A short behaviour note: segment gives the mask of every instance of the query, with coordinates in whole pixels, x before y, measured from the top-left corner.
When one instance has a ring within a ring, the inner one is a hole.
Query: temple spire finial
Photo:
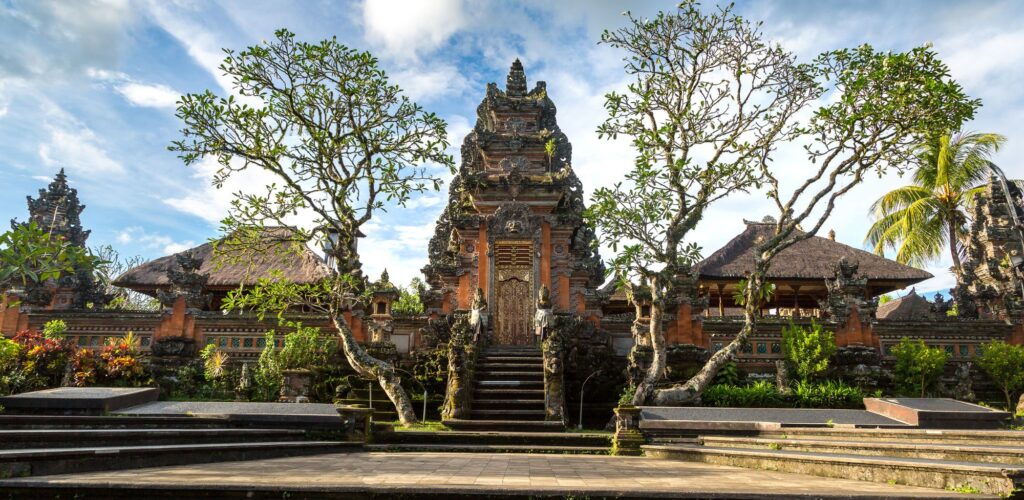
[[[506,93],[509,96],[521,97],[527,95],[527,84],[524,70],[521,62],[517,57],[512,64],[507,78]]]

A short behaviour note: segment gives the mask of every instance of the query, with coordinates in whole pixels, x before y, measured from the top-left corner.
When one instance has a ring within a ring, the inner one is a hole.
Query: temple
[[[421,314],[395,314],[391,308],[399,293],[386,274],[370,285],[370,293],[345,316],[358,341],[408,361],[417,351],[447,348],[437,340],[465,315],[493,347],[522,348],[536,345],[539,309],[552,330],[563,330],[565,362],[552,364],[565,372],[567,388],[600,366],[610,378],[642,369],[645,348],[643,333],[650,307],[630,303],[624,292],[607,282],[592,228],[584,221],[584,191],[573,164],[571,143],[558,126],[555,106],[543,81],[529,87],[522,63],[513,62],[504,89],[490,83],[478,108],[475,126],[462,143],[460,165],[426,251],[429,263],[422,269],[428,289],[420,295],[425,308]],[[1021,192],[991,182],[977,200],[964,274],[955,292],[956,305],[942,300],[931,302],[915,294],[879,307],[878,296],[927,280],[931,274],[835,241],[834,235],[811,237],[782,252],[767,276],[776,289],[762,308],[763,318],[736,361],[748,372],[770,372],[782,357],[781,329],[791,322],[819,321],[835,333],[840,367],[891,361],[891,347],[907,336],[944,348],[956,362],[971,360],[980,344],[995,339],[1024,344],[1024,298],[1019,277],[1010,268],[1024,259],[1009,214],[1021,214]],[[68,336],[84,347],[100,346],[105,338],[133,331],[155,355],[169,350],[165,346],[219,345],[235,363],[254,360],[265,346],[264,334],[278,325],[248,313],[225,315],[219,309],[226,292],[277,272],[294,281],[312,283],[332,272],[315,250],[304,247],[286,257],[273,250],[242,265],[216,262],[215,244],[206,244],[141,265],[116,279],[115,284],[158,298],[161,310],[131,312],[98,308],[110,298],[90,274],[80,272],[25,292],[20,303],[6,296],[0,306],[0,331],[9,336],[59,318],[68,323]],[[733,295],[753,265],[753,248],[772,231],[772,221],[748,221],[742,232],[678,279],[682,286],[667,304],[664,329],[670,349],[670,372],[682,375],[733,339],[743,324]],[[27,204],[31,220],[83,248],[89,233],[79,221],[83,208],[63,172]],[[295,310],[294,317],[331,333],[328,319]]]

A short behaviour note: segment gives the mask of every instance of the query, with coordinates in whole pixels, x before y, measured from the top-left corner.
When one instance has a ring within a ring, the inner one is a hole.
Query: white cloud
[[[444,43],[456,32],[465,26],[467,18],[462,0],[364,0],[362,6],[362,15],[367,39],[373,43],[382,45],[388,54],[397,58],[415,59],[420,52],[426,52],[435,49]]]
[[[233,89],[231,78],[224,75],[218,67],[223,61],[225,56],[221,49],[231,46],[216,32],[206,28],[201,13],[196,11],[197,4],[189,4],[166,2],[159,0],[146,2],[147,9],[150,19],[162,29],[176,39],[198,65],[210,73],[225,92],[231,93]]]
[[[195,242],[190,240],[179,242],[168,236],[156,233],[150,233],[141,227],[137,226],[133,226],[125,229],[119,232],[116,237],[117,242],[123,245],[134,243],[138,244],[144,248],[158,251],[165,255],[175,254],[192,248],[196,246]]]
[[[86,127],[67,128],[58,126],[49,126],[49,136],[47,140],[39,145],[38,152],[40,159],[48,166],[64,168],[84,177],[94,177],[98,175],[120,174],[125,172],[124,166],[110,157],[100,144],[99,140],[93,131]]]
[[[405,65],[404,69],[394,72],[389,75],[392,82],[398,84],[407,96],[414,101],[421,102],[430,102],[441,97],[462,95],[470,89],[470,83],[460,69],[451,64],[420,64],[418,65]]]
[[[161,84],[126,83],[115,87],[116,91],[125,97],[131,104],[141,107],[166,108],[174,108],[181,94],[173,89]]]

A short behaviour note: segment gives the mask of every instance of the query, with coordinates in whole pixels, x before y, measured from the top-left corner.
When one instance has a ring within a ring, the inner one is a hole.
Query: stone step
[[[304,439],[305,431],[297,429],[226,428],[222,429],[180,428],[161,429],[43,429],[21,430],[0,430],[0,449],[67,448],[114,446],[141,446],[237,442],[249,440],[267,441],[291,441]]]
[[[488,380],[522,380],[543,379],[544,374],[543,371],[537,370],[533,371],[478,371],[476,374],[477,380],[483,381]]]
[[[455,430],[472,431],[487,431],[498,432],[502,431],[525,432],[558,432],[564,430],[564,426],[561,422],[538,420],[509,420],[505,419],[497,420],[460,420],[444,420],[443,424],[450,428]]]
[[[544,383],[543,380],[476,380],[476,389],[495,389],[499,388],[512,389],[520,388],[525,389],[539,389],[543,390]]]
[[[913,458],[900,458],[778,450],[724,448],[680,444],[676,445],[643,445],[644,454],[651,457],[689,461],[802,474],[943,489],[957,489],[995,495],[1009,495],[1024,486],[1024,467],[1009,467],[999,464],[921,459]]]
[[[461,453],[515,453],[568,454],[608,455],[611,450],[607,447],[563,446],[529,445],[483,445],[461,444],[375,444],[365,446],[367,451],[400,452],[438,452]]]
[[[542,364],[543,360],[542,356],[480,356],[478,359],[478,363],[501,363],[534,364]]]
[[[75,416],[53,415],[0,415],[0,429],[14,430],[19,429],[130,429],[165,428],[224,428],[231,425],[229,419],[220,417],[150,416]]]
[[[535,389],[525,388],[477,387],[473,394],[474,400],[479,399],[502,399],[506,398],[515,399],[543,399],[544,395],[544,388]]]
[[[471,412],[472,419],[477,420],[500,419],[513,420],[543,420],[547,414],[543,408],[539,409],[479,409],[473,408]]]
[[[512,363],[478,363],[475,368],[479,371],[543,371],[543,364],[539,362],[537,363],[524,363],[520,364]]]
[[[247,460],[340,452],[360,449],[363,444],[332,441],[300,441],[266,442],[258,441],[228,443],[176,445],[65,448],[55,448],[0,451],[0,477],[18,477],[177,465],[186,465],[215,462]]]
[[[474,398],[472,405],[473,409],[536,409],[534,408],[544,409],[545,402],[544,399],[488,399]]]
[[[905,442],[946,443],[960,443],[972,445],[1001,445],[1018,446],[1024,443],[1024,431],[970,430],[940,430],[909,428],[881,428],[877,429],[855,428],[796,428],[757,432],[757,438],[796,438],[803,439],[872,442]]]
[[[919,442],[868,442],[798,439],[758,438],[715,436],[702,436],[698,439],[703,445],[722,448],[762,448],[814,452],[929,459],[936,460],[1024,465],[1024,440],[1016,446],[980,446],[961,444],[939,444]]]
[[[386,444],[429,445],[484,445],[565,446],[600,447],[607,449],[611,447],[611,433],[541,432],[526,432],[446,431],[435,432],[423,431],[399,431],[375,435],[375,442]]]

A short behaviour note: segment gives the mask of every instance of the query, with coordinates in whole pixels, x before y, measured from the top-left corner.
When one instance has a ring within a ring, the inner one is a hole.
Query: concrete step
[[[443,423],[451,429],[463,431],[492,431],[497,432],[501,431],[524,432],[558,432],[564,430],[564,426],[561,422],[538,420],[510,420],[506,419],[494,420],[463,420],[444,420]]]
[[[547,414],[543,408],[539,409],[477,409],[475,408],[471,410],[471,415],[474,420],[478,419],[483,420],[494,419],[498,418],[508,420],[543,420]]]
[[[478,363],[502,363],[525,364],[542,364],[543,360],[542,356],[489,356],[483,355],[478,358]]]
[[[472,405],[472,409],[534,409],[538,408],[543,410],[545,403],[544,399],[486,399],[474,398]]]
[[[398,431],[375,436],[375,442],[383,444],[432,445],[494,445],[598,447],[611,448],[611,433],[541,432],[523,432],[447,431],[434,432],[422,431]]]
[[[777,430],[757,432],[756,436],[762,438],[789,438],[868,442],[920,442],[937,444],[942,443],[948,444],[957,443],[972,445],[996,445],[1019,446],[1024,442],[1024,431],[970,430],[941,430],[908,428],[870,429],[836,428],[788,428]]]
[[[222,428],[230,426],[228,418],[212,417],[175,417],[153,416],[79,416],[35,415],[0,415],[0,429],[14,430],[21,429],[123,429],[170,428]]]
[[[481,399],[501,399],[505,398],[518,399],[539,399],[543,400],[544,392],[542,388],[536,389],[526,388],[478,387],[474,391],[474,400]]]
[[[826,440],[762,438],[714,436],[701,436],[698,441],[706,446],[725,448],[759,448],[828,453],[832,453],[955,461],[1024,465],[1024,441],[1017,446],[976,446],[961,444],[939,444],[919,442],[865,442]]]
[[[527,371],[496,371],[482,370],[476,372],[476,377],[478,381],[497,380],[530,380],[543,379],[544,375],[543,371],[539,370]]]
[[[476,390],[485,389],[539,389],[543,390],[543,380],[476,380]]]
[[[117,446],[144,446],[186,444],[241,442],[248,440],[255,440],[264,442],[275,441],[292,441],[304,439],[305,431],[297,429],[272,429],[244,428],[234,429],[168,428],[164,429],[44,429],[18,430],[0,430],[0,449],[67,448]]]
[[[422,452],[489,453],[577,454],[600,455],[607,455],[610,451],[609,447],[561,446],[529,445],[482,445],[460,444],[375,444],[365,446],[367,451],[402,452]]]
[[[530,363],[517,364],[515,363],[477,363],[476,368],[480,372],[499,371],[514,371],[518,372],[523,371],[543,371],[543,364],[539,362],[535,363]]]
[[[740,449],[679,444],[675,445],[647,445],[643,447],[644,453],[651,457],[680,460],[830,477],[943,489],[971,490],[978,493],[1008,496],[1024,486],[1024,467],[1010,467],[998,464],[906,458],[876,457],[861,455],[824,453],[763,449]]]
[[[361,449],[362,443],[353,443],[330,441],[301,441],[267,442],[256,442],[178,445],[103,447],[63,448],[45,448],[0,451],[0,478],[32,476],[149,467],[258,459],[330,453]]]

